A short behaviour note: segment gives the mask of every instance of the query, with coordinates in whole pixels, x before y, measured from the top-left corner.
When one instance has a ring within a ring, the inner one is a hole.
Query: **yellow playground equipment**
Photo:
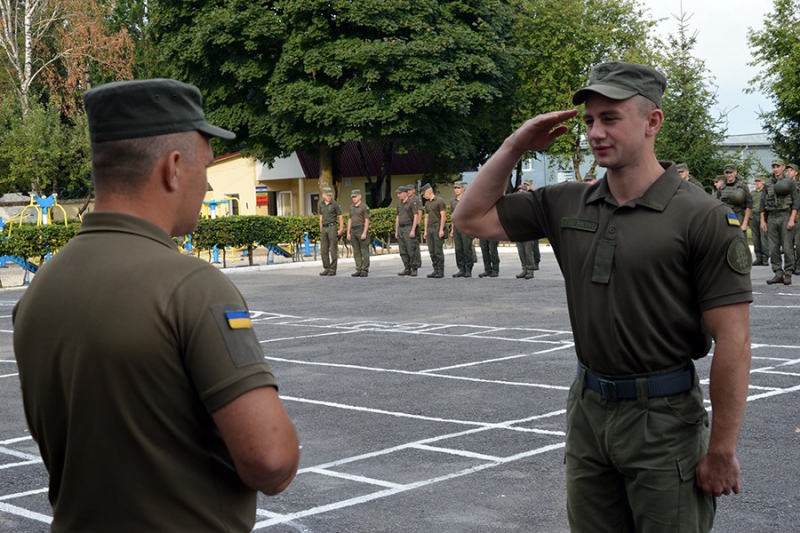
[[[67,214],[64,208],[58,204],[57,198],[58,194],[54,193],[47,197],[41,197],[32,193],[30,195],[30,203],[24,208],[20,214],[9,218],[9,231],[13,222],[18,222],[20,226],[26,217],[36,216],[36,226],[48,225],[53,221],[54,217],[53,213],[56,208],[60,209],[63,215],[64,225],[68,226]],[[25,214],[30,210],[34,211],[36,214]]]

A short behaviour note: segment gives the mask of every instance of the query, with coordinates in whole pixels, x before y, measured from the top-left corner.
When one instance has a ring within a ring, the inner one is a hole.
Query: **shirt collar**
[[[659,162],[665,170],[662,174],[641,197],[628,204],[632,207],[641,206],[663,212],[684,180],[678,175],[675,165],[670,162]],[[617,205],[608,187],[608,178],[599,180],[590,186],[594,188],[586,197],[586,204],[602,201]]]
[[[79,231],[80,234],[96,232],[114,232],[138,235],[155,241],[177,251],[177,246],[171,237],[159,227],[147,220],[123,213],[106,211],[88,213],[84,215],[81,227]]]

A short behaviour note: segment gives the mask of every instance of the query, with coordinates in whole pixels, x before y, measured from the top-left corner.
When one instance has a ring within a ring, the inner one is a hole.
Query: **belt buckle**
[[[600,391],[601,395],[604,399],[611,400],[616,400],[617,398],[616,384],[614,382],[602,379],[598,379],[600,387]]]

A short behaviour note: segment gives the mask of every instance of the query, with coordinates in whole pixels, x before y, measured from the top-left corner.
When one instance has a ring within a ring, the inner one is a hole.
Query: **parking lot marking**
[[[358,475],[351,474],[320,468],[309,468],[307,472],[319,474],[357,482],[380,486],[387,488],[398,488],[404,486],[400,484]]]

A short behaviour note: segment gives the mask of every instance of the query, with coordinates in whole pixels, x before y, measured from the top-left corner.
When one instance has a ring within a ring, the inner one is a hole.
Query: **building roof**
[[[721,142],[721,146],[731,146],[741,147],[751,146],[749,147],[758,146],[770,147],[772,143],[768,133],[761,133],[745,134],[729,135]]]

